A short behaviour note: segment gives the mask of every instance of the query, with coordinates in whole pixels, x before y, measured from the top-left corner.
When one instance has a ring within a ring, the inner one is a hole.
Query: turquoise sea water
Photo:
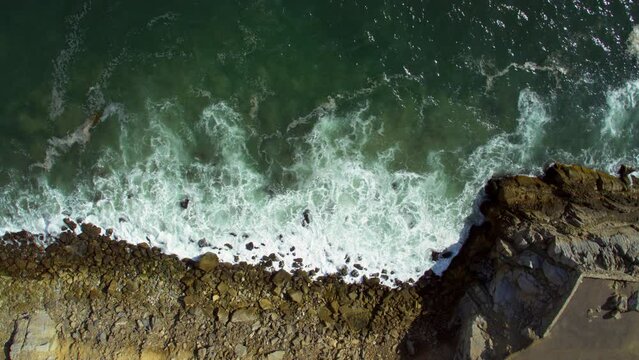
[[[430,250],[440,251],[458,242],[484,182],[494,174],[537,173],[551,161],[574,162],[613,172],[621,163],[639,165],[639,107],[639,30],[633,33],[639,12],[635,1],[258,1],[69,1],[47,2],[31,0],[0,3],[0,216],[0,231],[28,230],[49,235],[60,231],[63,217],[81,218],[114,230],[115,235],[133,242],[145,241],[181,256],[195,256],[208,250],[218,253],[223,260],[256,262],[274,252],[290,270],[294,258],[304,258],[304,268],[332,272],[343,266],[363,265],[358,275],[394,270],[393,278],[416,278],[431,266]],[[187,210],[179,202],[189,198]]]

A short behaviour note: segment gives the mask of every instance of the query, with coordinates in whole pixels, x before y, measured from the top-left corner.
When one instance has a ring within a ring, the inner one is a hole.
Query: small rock
[[[288,294],[291,300],[299,304],[301,304],[303,300],[303,296],[302,292],[298,291],[289,291]]]
[[[258,302],[261,309],[267,311],[265,310],[269,310],[273,309],[273,305],[271,301],[270,300],[266,298],[263,298],[258,301]]]
[[[430,255],[431,261],[438,261],[441,257],[441,252],[433,250],[431,250],[431,257]]]
[[[239,344],[235,346],[235,352],[236,356],[241,358],[245,356],[247,353],[247,347],[241,344]]]
[[[617,310],[614,310],[610,313],[610,317],[615,319],[617,320],[621,319],[621,312]]]
[[[239,309],[234,312],[233,313],[231,317],[231,322],[235,323],[252,322],[256,321],[258,317],[257,312],[255,309],[249,308],[245,308],[243,309]]]
[[[496,249],[497,253],[506,258],[510,258],[514,255],[514,250],[510,244],[501,239],[500,238],[497,242],[495,249]]]
[[[68,218],[64,218],[63,221],[68,228],[73,231],[77,228],[77,225],[72,219]]]
[[[192,307],[195,303],[195,299],[193,296],[189,295],[183,297],[183,302],[186,308],[187,307]]]
[[[255,248],[253,242],[250,242],[245,245],[245,246],[247,250],[251,251]]]
[[[186,198],[180,201],[180,205],[183,209],[187,209],[189,205],[190,201],[190,199],[188,198]]]
[[[348,268],[345,266],[343,266],[338,269],[338,274],[344,277],[348,275]]]
[[[97,339],[98,343],[102,343],[102,344],[106,343],[107,339],[107,335],[103,332],[101,332],[97,335]]]
[[[216,317],[218,321],[224,324],[226,324],[227,323],[229,319],[229,312],[223,309],[218,309],[216,313]]]
[[[619,295],[618,298],[617,307],[616,307],[618,311],[623,312],[627,312],[628,310],[628,299],[627,297],[623,295]]]
[[[335,320],[333,320],[331,311],[327,308],[327,307],[324,306],[320,307],[318,311],[318,315],[319,319],[325,323],[331,323]]]
[[[305,209],[303,213],[302,226],[305,227],[309,226],[311,222],[310,214],[310,210],[309,209]]]

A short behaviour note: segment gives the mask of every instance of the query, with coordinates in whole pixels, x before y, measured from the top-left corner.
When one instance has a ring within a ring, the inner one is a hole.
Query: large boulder
[[[219,260],[216,254],[210,252],[206,252],[208,253],[203,254],[198,260],[196,264],[196,268],[206,272],[209,272],[215,269],[219,264]]]

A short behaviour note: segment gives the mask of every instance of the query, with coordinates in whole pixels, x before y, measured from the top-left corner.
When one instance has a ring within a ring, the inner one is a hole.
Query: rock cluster
[[[261,266],[221,263],[215,254],[207,253],[197,259],[181,259],[161,253],[159,249],[112,240],[97,227],[86,223],[79,226],[81,232],[75,233],[70,219],[68,230],[46,249],[38,245],[34,236],[25,232],[4,235],[0,246],[0,339],[10,345],[10,359],[132,358],[153,359],[247,359],[350,358],[389,359],[398,357],[400,340],[420,310],[421,302],[414,289],[408,286],[391,289],[372,279],[360,284],[347,284],[335,275],[313,280],[304,271],[271,273]],[[43,324],[40,332],[31,331],[35,324]]]

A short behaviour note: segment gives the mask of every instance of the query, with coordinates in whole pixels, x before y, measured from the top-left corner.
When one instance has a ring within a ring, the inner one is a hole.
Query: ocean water
[[[292,269],[296,258],[303,258],[303,268],[330,274],[345,266],[348,272],[361,267],[349,280],[386,272],[388,281],[416,279],[428,269],[441,271],[447,263],[431,261],[431,251],[456,250],[469,224],[482,220],[474,211],[486,180],[497,174],[537,174],[552,161],[578,163],[615,173],[620,163],[639,166],[639,18],[639,5],[632,1],[369,1],[313,0],[176,2],[84,1],[47,2],[28,0],[0,3],[0,13],[0,232],[25,229],[42,235],[43,244],[62,229],[64,217],[90,221],[133,243],[147,242],[169,253],[192,257],[211,250],[223,260],[257,262],[274,252],[285,269]]]

